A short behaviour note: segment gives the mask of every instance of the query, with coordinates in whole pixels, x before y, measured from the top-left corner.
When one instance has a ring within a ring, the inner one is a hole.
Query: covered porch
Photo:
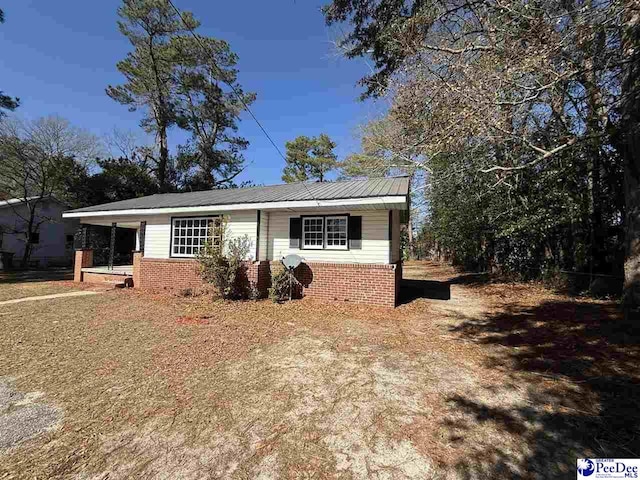
[[[117,286],[130,287],[134,285],[136,255],[141,256],[144,246],[144,238],[146,226],[146,222],[134,222],[130,221],[110,222],[104,220],[96,219],[89,223],[81,223],[79,237],[79,247],[76,251],[74,267],[74,281],[89,283],[109,283]]]

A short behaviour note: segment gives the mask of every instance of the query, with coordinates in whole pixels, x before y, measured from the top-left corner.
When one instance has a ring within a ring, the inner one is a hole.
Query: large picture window
[[[303,232],[303,248],[310,249],[322,249],[323,245],[324,217],[303,217],[302,234]]]
[[[326,228],[325,244],[327,249],[347,249],[348,246],[347,241],[348,224],[348,216],[332,216],[330,217],[326,217]]]
[[[171,253],[173,257],[195,257],[205,245],[209,241],[218,246],[221,244],[220,217],[200,217],[198,218],[174,218],[172,222],[172,242]]]

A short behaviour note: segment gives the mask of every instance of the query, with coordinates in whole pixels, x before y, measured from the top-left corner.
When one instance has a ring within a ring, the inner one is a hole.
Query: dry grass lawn
[[[10,300],[30,297],[64,293],[87,289],[96,289],[98,287],[84,284],[77,284],[73,282],[73,272],[69,269],[59,269],[55,270],[27,271],[4,272],[0,271],[0,302]]]
[[[0,283],[0,302],[8,300],[30,297],[70,292],[79,289],[70,282],[50,281],[43,281],[41,282],[19,283]]]
[[[58,423],[37,436],[0,452],[0,478],[152,479],[253,478],[437,479],[444,478],[575,478],[576,456],[640,457],[640,351],[637,325],[625,324],[613,303],[568,298],[532,285],[496,285],[472,276],[458,276],[451,268],[432,264],[413,264],[406,267],[406,277],[429,279],[425,292],[450,292],[451,300],[415,299],[393,310],[342,304],[326,305],[305,300],[277,306],[267,301],[224,303],[202,297],[185,299],[120,290],[99,295],[0,306],[0,381],[62,413]]]

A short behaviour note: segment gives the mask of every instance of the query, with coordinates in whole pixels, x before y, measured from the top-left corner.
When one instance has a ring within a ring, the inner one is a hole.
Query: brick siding
[[[361,304],[395,307],[398,299],[401,274],[401,264],[382,265],[378,264],[346,264],[313,262],[300,265],[295,271],[295,276],[302,284],[302,296],[327,301],[349,302]],[[274,274],[284,268],[280,262],[271,262],[271,270]]]
[[[141,261],[143,257],[143,253],[140,251],[133,251],[133,273],[132,278],[134,287],[139,286],[141,279]]]
[[[394,307],[397,303],[401,265],[316,263],[301,264],[296,271],[296,276],[303,285],[303,296],[324,300]],[[198,261],[191,259],[158,259],[141,257],[138,264],[134,257],[134,287],[153,290],[173,290],[199,287],[203,283],[199,273]],[[271,273],[283,268],[279,262],[260,261],[248,263],[247,277],[257,288],[264,297],[271,282]],[[135,270],[139,264],[139,275]]]
[[[93,266],[93,250],[89,249],[80,249],[75,251],[74,266],[74,282],[80,282],[84,281],[83,276],[82,268],[87,268]]]
[[[82,282],[95,284],[108,283],[125,283],[132,281],[126,279],[131,278],[124,275],[103,273],[87,272],[82,272]]]
[[[139,261],[139,275],[136,271],[136,263],[134,258],[134,286],[145,289],[156,290],[174,290],[188,288],[196,288],[203,285],[203,281],[199,272],[199,265],[196,259],[160,259],[141,257]],[[249,281],[256,285],[262,296],[266,295],[268,286],[270,285],[269,266],[267,262],[247,262],[247,276]]]
[[[360,264],[312,263],[303,264],[296,269],[296,276],[303,285],[303,291],[305,296],[326,301],[336,301],[392,307],[396,307],[396,265]]]
[[[199,266],[197,261],[193,259],[159,259],[142,257],[140,260],[140,268],[139,281],[137,286],[134,281],[134,287],[146,289],[158,290],[165,289],[170,290],[188,288],[194,288],[202,285],[203,283],[198,270]]]

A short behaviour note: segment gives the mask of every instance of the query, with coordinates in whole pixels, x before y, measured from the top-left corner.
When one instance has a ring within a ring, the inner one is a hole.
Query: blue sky
[[[337,152],[340,158],[358,149],[358,142],[354,134],[359,124],[373,117],[381,106],[357,101],[360,89],[355,82],[369,70],[362,60],[346,60],[338,55],[332,43],[337,35],[326,27],[319,9],[323,3],[305,0],[253,0],[217,1],[174,0],[178,8],[192,11],[202,24],[199,33],[225,39],[239,56],[239,80],[245,90],[256,91],[258,98],[251,108],[284,153],[284,142],[302,134],[312,136],[325,132],[338,143]],[[98,135],[109,134],[115,127],[126,130],[139,130],[139,115],[110,99],[104,92],[107,85],[121,83],[123,79],[115,65],[131,48],[118,31],[116,23],[119,0],[66,0],[58,3],[47,0],[21,0],[0,3],[5,13],[5,24],[0,25],[0,89],[7,94],[20,97],[22,106],[15,113],[28,119],[55,114]],[[260,184],[279,183],[284,162],[248,115],[244,113],[239,132],[252,143],[246,153],[248,167],[240,178]],[[173,133],[173,144],[180,140],[180,133]]]

